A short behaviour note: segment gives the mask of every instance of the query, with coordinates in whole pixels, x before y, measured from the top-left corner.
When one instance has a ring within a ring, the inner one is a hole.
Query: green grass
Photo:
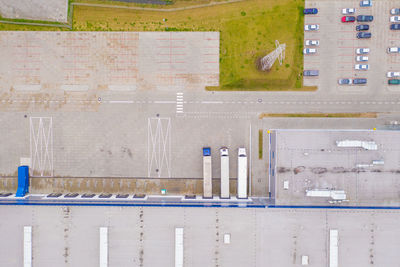
[[[301,52],[303,44],[303,18],[302,11],[304,4],[303,0],[249,0],[242,2],[175,12],[165,12],[78,6],[74,6],[74,16],[73,29],[81,31],[154,31],[220,31],[220,87],[216,88],[209,87],[208,90],[313,90],[317,88],[302,88],[302,81],[303,57]],[[275,39],[286,44],[286,57],[282,66],[276,63],[268,73],[256,70],[256,60],[275,49]],[[162,18],[168,19],[165,23]]]
[[[260,118],[273,117],[279,117],[300,118],[377,118],[378,113],[374,112],[366,112],[362,113],[263,113],[258,117]]]

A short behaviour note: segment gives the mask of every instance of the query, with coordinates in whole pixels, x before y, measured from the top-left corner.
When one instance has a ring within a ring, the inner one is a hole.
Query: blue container
[[[16,194],[16,197],[22,197],[26,195],[29,191],[29,167],[27,166],[19,166],[18,169],[18,186]]]

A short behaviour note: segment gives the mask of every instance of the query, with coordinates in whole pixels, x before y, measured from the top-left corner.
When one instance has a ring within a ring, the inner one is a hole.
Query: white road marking
[[[159,104],[174,104],[177,102],[175,101],[155,101],[152,103]]]
[[[125,100],[113,100],[109,101],[109,103],[114,104],[130,104],[134,103],[133,101]]]
[[[221,101],[203,101],[200,103],[205,104],[223,104],[223,102]]]
[[[176,112],[179,113],[183,113],[183,106],[184,102],[183,99],[183,93],[181,92],[177,92],[176,95]]]

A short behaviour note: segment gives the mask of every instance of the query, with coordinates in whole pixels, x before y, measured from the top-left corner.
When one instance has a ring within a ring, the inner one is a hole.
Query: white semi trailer
[[[237,197],[240,198],[244,199],[248,197],[247,194],[247,160],[246,149],[244,148],[239,148],[238,151],[238,171],[237,192]]]
[[[221,158],[221,183],[220,181],[221,187],[221,193],[220,197],[223,198],[230,198],[229,185],[229,157],[228,148],[224,147],[223,146],[220,150]]]
[[[204,147],[203,150],[203,198],[212,198],[212,174],[211,155],[211,148],[207,147]]]

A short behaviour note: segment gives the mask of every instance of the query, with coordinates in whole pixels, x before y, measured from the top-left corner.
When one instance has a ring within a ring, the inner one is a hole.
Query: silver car
[[[354,14],[356,10],[355,8],[344,8],[346,9],[342,9],[342,13],[343,15]]]
[[[400,8],[394,8],[390,10],[390,14],[393,15],[399,15],[400,13]]]
[[[355,66],[355,70],[367,70],[369,69],[369,65],[365,64],[356,64]]]
[[[306,40],[305,44],[307,45],[305,46],[319,46],[319,40]]]
[[[304,26],[304,30],[307,31],[315,31],[319,30],[319,24],[307,24]]]
[[[316,49],[314,48],[306,48],[303,50],[303,54],[305,55],[310,54],[315,54],[316,53]]]
[[[368,61],[368,56],[357,56],[356,59],[357,62]]]
[[[370,49],[368,48],[357,48],[356,51],[357,54],[368,54],[370,51]]]
[[[338,82],[340,85],[351,85],[353,82],[353,80],[349,78],[341,78],[343,79],[339,79]]]

